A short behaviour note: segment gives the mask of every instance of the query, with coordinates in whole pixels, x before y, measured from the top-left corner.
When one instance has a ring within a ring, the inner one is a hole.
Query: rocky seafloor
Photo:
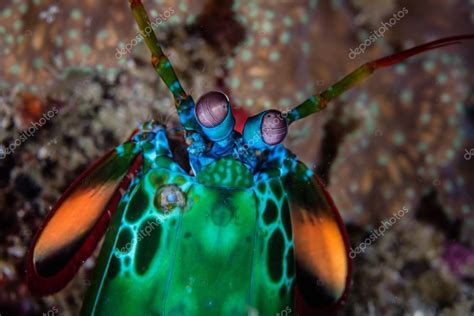
[[[352,247],[356,248],[397,211],[404,208],[409,211],[354,259],[354,273],[351,293],[341,315],[473,315],[474,308],[474,159],[467,159],[474,144],[474,78],[473,71],[474,42],[426,54],[391,69],[382,70],[334,103],[325,111],[296,124],[285,144],[316,169],[326,183],[347,225]],[[145,45],[138,45],[127,55],[116,59],[116,48],[122,48],[137,35],[126,1],[111,0],[106,11],[98,1],[36,1],[6,1],[1,4],[0,129],[0,287],[0,315],[34,315],[51,312],[67,315],[77,315],[95,263],[94,257],[88,260],[73,281],[59,293],[46,297],[36,297],[29,292],[25,278],[25,256],[34,234],[61,193],[92,162],[112,147],[121,143],[141,121],[153,117],[170,126],[177,127],[177,117],[170,95],[150,66]],[[427,1],[422,4],[408,1],[353,1],[145,1],[153,19],[170,7],[174,14],[159,26],[158,34],[185,87],[196,97],[211,89],[226,90],[241,113],[254,114],[266,108],[288,109],[337,80],[361,63],[439,37],[472,31],[474,23],[474,3],[470,1]],[[373,44],[366,53],[351,59],[347,55],[383,23],[405,6],[409,13]],[[24,132],[48,113],[54,113],[45,123],[23,141]],[[12,143],[14,152],[6,153]]]

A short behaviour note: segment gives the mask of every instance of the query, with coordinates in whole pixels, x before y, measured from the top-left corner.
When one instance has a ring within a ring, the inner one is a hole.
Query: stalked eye
[[[233,130],[235,123],[235,119],[233,118],[229,100],[225,94],[216,91],[212,91],[205,94],[198,100],[195,109],[195,113],[197,120],[203,129],[207,137],[213,141],[219,141],[223,140],[230,135]]]
[[[282,142],[286,137],[288,129],[288,121],[282,114],[282,113],[276,110],[270,110],[268,111],[262,112],[252,117],[248,118],[243,131],[243,137],[245,142],[249,147],[257,149],[262,149],[266,147],[276,145]]]
[[[286,118],[284,118],[280,112],[275,110],[270,110],[264,114],[263,119],[262,117],[261,134],[264,142],[270,145],[277,145],[283,141],[287,134],[288,126]]]
[[[198,101],[196,105],[196,116],[200,123],[204,126],[208,128],[216,127],[217,126],[224,121],[230,109],[229,101],[226,95],[220,92],[212,91],[202,96]]]

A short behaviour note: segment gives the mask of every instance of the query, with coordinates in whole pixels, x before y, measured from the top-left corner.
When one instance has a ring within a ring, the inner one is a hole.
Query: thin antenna
[[[319,94],[313,96],[291,110],[288,114],[288,122],[291,123],[301,119],[313,113],[318,112],[326,107],[329,102],[351,88],[356,84],[370,76],[377,69],[391,66],[399,63],[415,55],[434,49],[455,44],[459,44],[464,40],[470,40],[474,39],[474,34],[466,34],[464,35],[454,36],[441,39],[424,44],[374,61],[369,62],[360,66],[355,70]]]

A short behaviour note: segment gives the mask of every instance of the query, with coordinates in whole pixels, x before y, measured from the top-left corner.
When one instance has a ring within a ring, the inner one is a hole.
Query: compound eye
[[[246,144],[250,147],[257,149],[264,149],[269,146],[275,146],[282,142],[286,137],[288,129],[288,122],[285,116],[280,112],[276,110],[268,110],[248,118],[245,124],[242,136]]]
[[[223,141],[231,137],[235,124],[235,120],[232,114],[230,103],[226,95],[220,92],[212,91],[202,96],[198,101],[195,108],[195,115],[198,122],[201,126],[205,134],[210,140],[218,142]]]
[[[282,142],[285,138],[287,134],[288,128],[288,124],[286,118],[282,116],[281,112],[274,110],[268,110],[264,115],[262,119],[261,130],[261,135],[264,142],[269,145],[276,145]]]
[[[223,122],[226,118],[230,109],[229,100],[225,94],[216,91],[212,91],[205,94],[197,101],[196,108],[196,116],[200,124],[208,128],[212,128],[217,126]]]

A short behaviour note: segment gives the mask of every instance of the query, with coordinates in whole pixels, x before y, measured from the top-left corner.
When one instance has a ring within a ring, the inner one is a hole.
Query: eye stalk
[[[266,144],[271,145],[276,145],[282,142],[285,138],[287,134],[288,128],[288,124],[286,118],[283,117],[282,113],[276,110],[270,110],[265,113],[262,119],[261,131],[263,140]]]
[[[258,149],[262,149],[271,146],[279,145],[285,138],[288,131],[288,123],[287,118],[283,116],[281,112],[276,110],[269,110],[260,113],[255,116],[249,118],[246,123],[243,132],[243,137],[246,144],[250,147]]]
[[[223,93],[216,91],[211,91],[200,97],[196,104],[195,111],[195,115],[199,124],[200,124],[208,138],[213,141],[220,141],[225,139],[232,133],[235,124],[235,120],[232,114],[230,103],[228,97]]]

